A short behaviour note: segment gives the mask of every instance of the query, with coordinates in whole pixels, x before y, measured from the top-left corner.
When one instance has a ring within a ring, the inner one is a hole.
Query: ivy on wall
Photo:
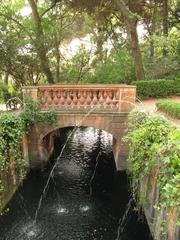
[[[126,135],[125,140],[130,142],[130,149],[128,159],[128,171],[131,177],[131,185],[134,193],[138,191],[139,183],[141,182],[155,170],[157,174],[157,185],[159,189],[159,198],[158,205],[154,207],[158,209],[170,209],[172,208],[178,211],[180,210],[180,205],[178,204],[180,201],[180,130],[173,126],[166,120],[160,117],[151,117],[143,112],[131,112],[129,119],[130,132]],[[139,201],[146,201],[146,200],[139,195]]]
[[[27,166],[27,162],[23,158],[22,146],[21,146],[23,134],[24,134],[30,131],[32,125],[36,123],[46,123],[53,124],[56,120],[56,116],[55,111],[41,112],[40,107],[38,102],[27,102],[25,106],[25,110],[21,114],[17,115],[10,112],[5,112],[1,111],[0,114],[0,168],[0,172],[5,174],[10,173],[15,180],[16,171],[18,173],[19,181],[23,178],[26,171]],[[5,186],[3,186],[3,178],[0,181],[0,193],[2,194],[5,190]]]

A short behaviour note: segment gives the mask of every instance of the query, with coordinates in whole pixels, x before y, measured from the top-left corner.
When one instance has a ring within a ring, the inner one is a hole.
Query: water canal
[[[9,210],[6,214],[0,217],[0,239],[3,240],[97,240],[149,240],[151,239],[148,227],[145,220],[139,217],[134,207],[127,212],[128,204],[130,196],[128,189],[128,180],[125,172],[116,173],[112,150],[112,136],[104,131],[91,128],[77,128],[75,132],[72,128],[60,129],[55,141],[55,151],[51,163],[43,170],[31,171],[24,183],[19,189],[8,206]],[[41,196],[55,162],[56,166],[50,179],[45,195]],[[125,212],[127,217],[119,229],[119,219],[123,218]],[[68,136],[70,136],[60,158],[58,157]],[[118,238],[118,228],[120,233]],[[39,205],[40,198],[42,200]]]

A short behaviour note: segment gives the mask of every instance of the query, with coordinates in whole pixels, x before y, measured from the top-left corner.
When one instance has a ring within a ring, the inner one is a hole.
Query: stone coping
[[[136,88],[136,86],[134,85],[118,84],[48,84],[46,85],[29,86],[23,86],[22,89],[43,89],[41,88],[50,89],[60,88],[73,89],[84,89],[82,88],[91,89],[98,89],[100,90],[106,88],[106,89],[108,88],[112,89],[113,88]]]

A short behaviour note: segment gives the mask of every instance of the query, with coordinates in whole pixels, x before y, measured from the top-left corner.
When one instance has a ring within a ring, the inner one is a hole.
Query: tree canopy
[[[121,82],[128,83],[135,80],[155,78],[163,78],[173,75],[178,75],[179,71],[180,36],[179,32],[180,2],[175,0],[130,0],[126,1],[122,0],[90,0],[86,1],[76,0],[44,0],[40,1],[36,0],[2,0],[0,7],[0,73],[2,81],[6,84],[10,81],[17,86],[28,85],[33,85],[46,82],[50,83],[61,82],[114,82],[118,83]],[[72,54],[67,54],[65,47],[69,48],[71,42],[76,38],[82,39],[88,37],[88,43],[81,46],[77,52]],[[103,70],[108,69],[108,72]],[[102,73],[107,72],[107,75]]]

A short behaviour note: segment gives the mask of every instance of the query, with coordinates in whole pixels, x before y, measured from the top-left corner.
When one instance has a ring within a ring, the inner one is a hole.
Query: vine
[[[27,166],[27,162],[23,159],[23,155],[22,151],[21,146],[22,139],[24,134],[30,131],[32,125],[36,123],[46,123],[51,124],[56,121],[56,116],[55,111],[43,112],[40,111],[40,106],[38,102],[26,102],[25,109],[22,113],[18,115],[8,112],[0,112],[0,170],[1,175],[0,184],[0,194],[2,195],[5,190],[5,186],[3,184],[3,176],[8,173],[13,179],[14,184],[16,184],[16,175],[18,175],[18,181],[22,180],[26,172]]]
[[[159,190],[159,201],[155,209],[174,209],[178,212],[180,209],[180,205],[178,204],[180,201],[180,136],[180,130],[171,125],[168,121],[160,117],[151,117],[141,112],[131,112],[129,119],[130,132],[126,135],[125,140],[130,142],[130,149],[128,159],[128,171],[131,177],[131,182],[132,190],[135,192],[141,182],[151,174],[155,170],[157,174],[157,183]],[[139,192],[139,202],[140,200],[146,201],[146,199],[141,197]],[[146,202],[142,203],[146,205]]]
[[[50,110],[46,112],[41,112],[40,106],[39,102],[28,101],[25,105],[25,111],[21,113],[20,117],[24,122],[24,124],[26,131],[29,131],[32,125],[36,123],[44,123],[51,124],[55,123],[57,119],[56,116],[56,110]]]

